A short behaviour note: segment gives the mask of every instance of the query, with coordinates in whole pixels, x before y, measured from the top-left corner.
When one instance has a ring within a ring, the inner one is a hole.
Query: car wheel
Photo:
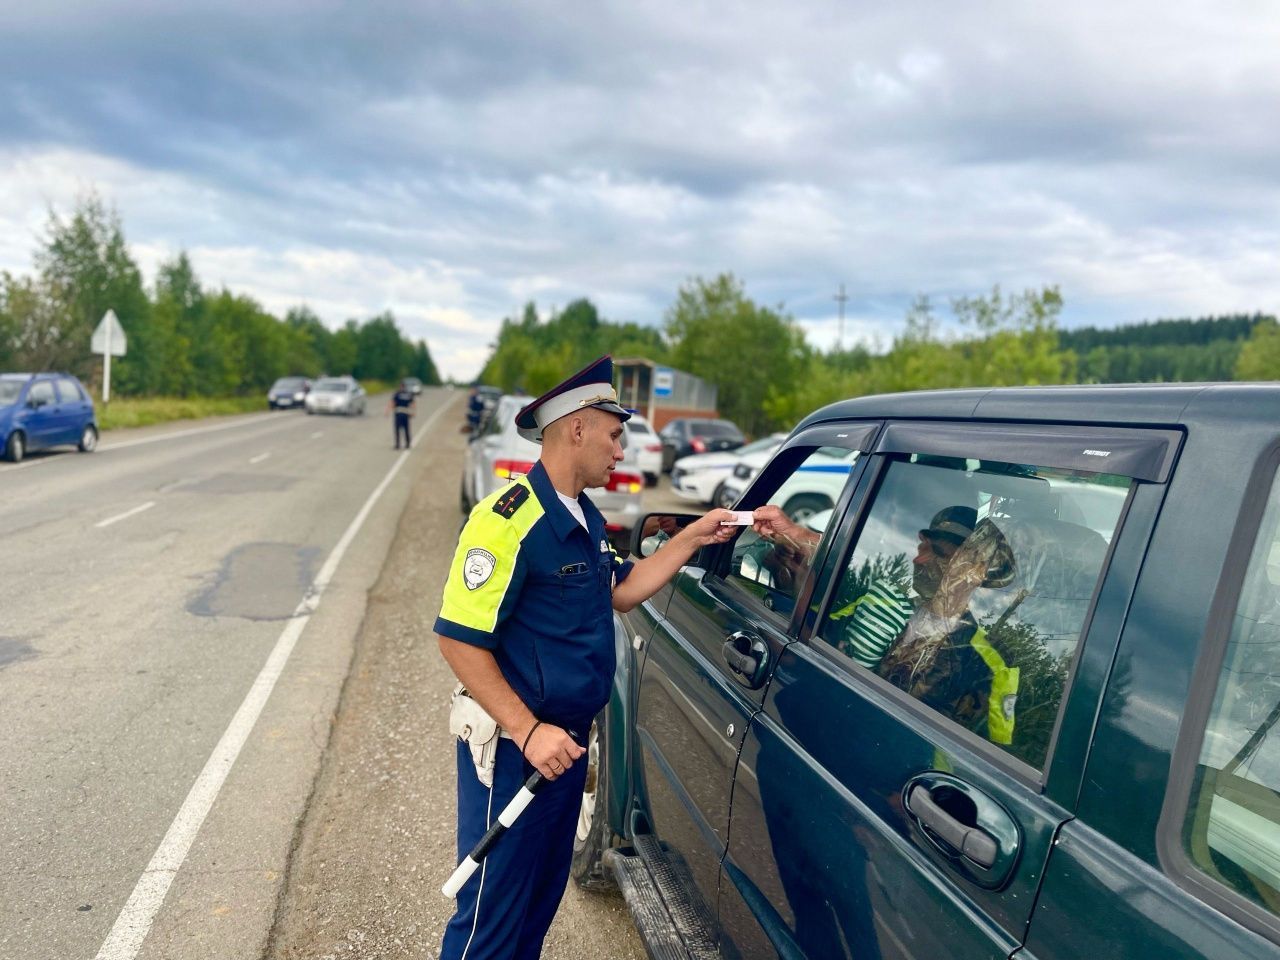
[[[98,430],[91,424],[87,424],[84,428],[81,435],[78,446],[80,451],[86,453],[93,452],[96,448],[98,440]]]
[[[575,833],[571,869],[571,875],[579,887],[589,890],[607,890],[615,887],[612,879],[604,868],[602,860],[604,850],[611,846],[612,834],[607,821],[606,755],[605,740],[602,734],[604,715],[603,712],[592,724],[588,737],[586,753],[580,762],[587,762],[588,766]]]
[[[799,494],[788,500],[783,509],[784,513],[795,523],[800,523],[817,513],[830,509],[834,506],[829,499],[820,495],[808,494]]]
[[[14,431],[10,436],[6,445],[4,453],[6,459],[14,463],[21,462],[26,452],[25,441],[24,435],[19,431]]]
[[[718,484],[713,493],[711,500],[711,506],[718,508],[723,508],[727,509],[731,508],[735,500],[727,491],[724,482]]]

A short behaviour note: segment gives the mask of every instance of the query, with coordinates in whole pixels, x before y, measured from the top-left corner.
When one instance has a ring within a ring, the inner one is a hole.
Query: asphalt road
[[[267,948],[299,822],[307,808],[371,587],[379,575],[415,475],[431,468],[432,450],[420,443],[408,457],[393,451],[390,421],[376,414],[348,419],[281,411],[185,426],[109,433],[96,454],[61,453],[0,466],[0,899],[0,958],[260,957]],[[437,389],[420,397],[415,429],[461,418],[460,395]]]

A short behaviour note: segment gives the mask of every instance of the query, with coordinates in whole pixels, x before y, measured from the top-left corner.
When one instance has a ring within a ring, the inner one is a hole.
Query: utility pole
[[[845,290],[845,284],[842,282],[839,289],[839,293],[832,298],[839,304],[839,320],[838,335],[836,345],[837,352],[842,350],[844,319],[845,303],[850,299]]]

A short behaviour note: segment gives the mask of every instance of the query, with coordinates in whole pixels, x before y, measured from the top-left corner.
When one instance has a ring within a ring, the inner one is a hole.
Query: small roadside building
[[[717,387],[689,373],[642,358],[622,358],[614,360],[616,387],[621,405],[639,412],[658,430],[677,417],[718,417],[717,404]]]

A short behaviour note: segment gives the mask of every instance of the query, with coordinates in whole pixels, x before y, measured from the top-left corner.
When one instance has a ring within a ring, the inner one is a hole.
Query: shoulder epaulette
[[[492,511],[505,518],[510,519],[527,500],[530,494],[530,489],[522,484],[515,484],[512,488],[499,497],[492,506]]]

